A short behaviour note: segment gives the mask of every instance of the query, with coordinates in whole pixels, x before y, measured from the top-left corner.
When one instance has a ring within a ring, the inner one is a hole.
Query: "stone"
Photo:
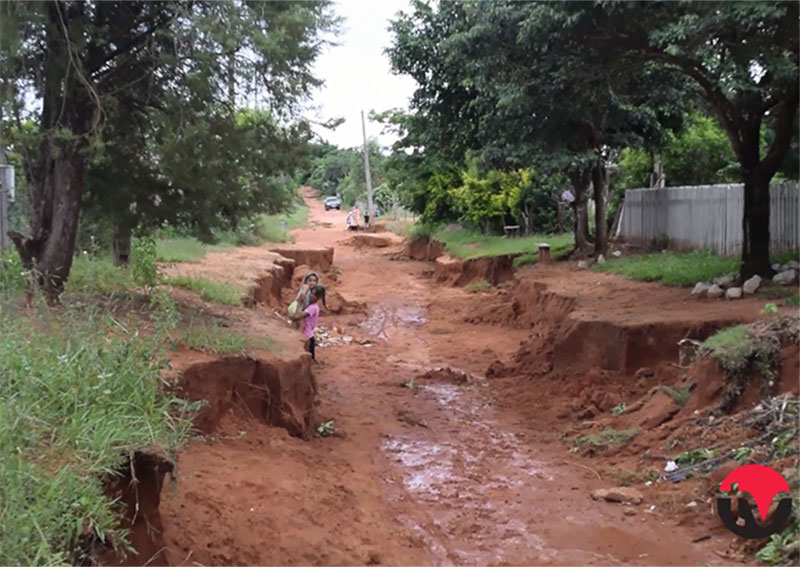
[[[709,284],[702,282],[698,282],[695,286],[691,293],[693,295],[699,295],[701,296],[707,292],[711,286]]]
[[[791,260],[784,264],[784,270],[786,270],[791,269],[796,270],[800,269],[800,263],[796,260]]]
[[[601,254],[600,254],[597,259],[597,264],[604,264],[606,261],[603,255]]]
[[[725,276],[720,276],[714,279],[713,283],[723,288],[731,285],[734,281],[734,277],[730,275],[723,275]]]
[[[655,374],[654,369],[646,367],[642,367],[636,371],[635,376],[640,379],[645,378],[652,378]]]
[[[618,250],[616,250],[612,252],[612,256],[616,258],[618,258],[622,256],[622,252]]]
[[[797,273],[794,269],[788,269],[790,270],[783,271],[775,275],[772,280],[775,283],[782,285],[788,285],[792,284],[795,280]]]
[[[728,288],[725,293],[725,297],[730,300],[734,299],[738,299],[742,298],[743,293],[742,292],[742,288],[736,287]]]
[[[708,289],[707,294],[709,298],[719,298],[726,292],[716,283]]]
[[[624,513],[625,516],[633,516],[637,513],[635,509],[631,507],[626,507],[623,513]]]
[[[628,487],[613,487],[615,488],[602,489],[598,489],[592,492],[591,496],[594,500],[636,504],[641,504],[643,501],[643,495],[636,489]]]
[[[674,415],[678,413],[680,407],[671,396],[662,391],[658,391],[647,401],[637,413],[635,417],[638,421],[638,426],[643,430],[648,430],[653,429],[672,419]]]
[[[758,289],[760,285],[762,280],[759,275],[755,275],[750,278],[744,282],[742,289],[745,294],[754,294]]]
[[[578,261],[577,266],[580,269],[587,269],[588,267],[588,263],[585,261]]]
[[[771,265],[771,268],[776,272],[780,272],[782,267],[783,266],[779,263],[775,263]]]

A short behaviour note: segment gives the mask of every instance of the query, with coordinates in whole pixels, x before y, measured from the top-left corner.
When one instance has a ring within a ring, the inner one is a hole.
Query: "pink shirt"
[[[314,335],[314,331],[317,325],[320,310],[318,304],[314,303],[308,306],[305,311],[308,315],[304,319],[304,326],[303,333],[308,338],[312,338]]]

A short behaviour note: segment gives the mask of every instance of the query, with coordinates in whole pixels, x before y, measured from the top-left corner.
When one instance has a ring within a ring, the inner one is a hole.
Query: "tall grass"
[[[228,283],[218,282],[203,278],[184,276],[178,276],[176,277],[168,278],[165,283],[169,285],[186,288],[199,293],[204,300],[223,304],[236,305],[242,305],[242,300],[243,290],[237,288]]]
[[[690,252],[686,253],[672,252],[632,256],[610,259],[604,264],[597,265],[593,268],[598,271],[617,274],[631,279],[643,281],[657,281],[667,285],[680,286],[689,286],[701,282],[709,282],[718,276],[736,272],[739,266],[739,260],[721,256],[708,252]]]
[[[177,237],[173,238],[164,238],[156,240],[156,248],[157,260],[161,262],[185,262],[196,261],[202,259],[208,250],[208,246],[203,244],[196,239],[188,237]]]
[[[64,312],[57,316],[50,312],[35,312],[28,317],[0,317],[0,496],[0,564],[74,564],[83,560],[74,544],[83,534],[94,534],[102,539],[111,533],[124,541],[124,532],[120,532],[112,501],[104,494],[103,482],[122,468],[131,453],[154,445],[171,451],[188,436],[191,412],[185,402],[165,394],[159,387],[161,336],[145,337],[95,310],[88,313]]]

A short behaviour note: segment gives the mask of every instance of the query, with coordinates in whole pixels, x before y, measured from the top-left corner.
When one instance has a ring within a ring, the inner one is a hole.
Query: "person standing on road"
[[[318,323],[320,311],[318,303],[320,298],[325,305],[325,288],[319,285],[315,285],[310,291],[309,305],[301,312],[299,312],[292,317],[295,321],[304,320],[303,333],[306,338],[305,348],[310,354],[312,359],[316,362],[315,351],[316,344],[315,337],[315,333]]]
[[[295,299],[289,307],[289,314],[292,319],[295,315],[303,312],[310,302],[311,294],[311,290],[320,283],[320,279],[318,273],[310,270],[304,277]]]

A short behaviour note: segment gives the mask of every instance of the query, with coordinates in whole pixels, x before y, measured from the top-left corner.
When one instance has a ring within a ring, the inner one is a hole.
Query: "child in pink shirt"
[[[318,303],[320,299],[325,303],[325,288],[317,284],[311,289],[309,303],[304,311],[295,315],[292,319],[297,320],[304,319],[303,333],[306,338],[306,348],[315,362],[315,332],[319,317],[320,309]]]

